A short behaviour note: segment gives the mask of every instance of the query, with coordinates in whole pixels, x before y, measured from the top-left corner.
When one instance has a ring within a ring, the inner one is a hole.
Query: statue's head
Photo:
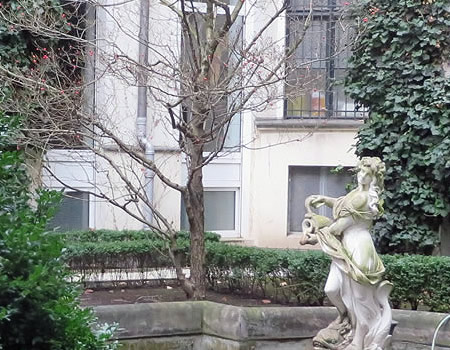
[[[358,183],[366,183],[369,185],[378,187],[380,191],[383,187],[384,182],[385,166],[384,162],[382,162],[380,158],[376,157],[364,157],[357,163],[358,177]]]
[[[369,207],[375,217],[379,217],[383,212],[383,202],[379,196],[384,187],[384,183],[385,165],[380,158],[376,157],[363,157],[358,163],[357,167],[358,173],[358,184],[363,185],[369,185]]]

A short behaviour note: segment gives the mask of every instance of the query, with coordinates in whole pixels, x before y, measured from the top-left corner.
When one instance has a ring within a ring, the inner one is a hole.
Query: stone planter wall
[[[335,308],[325,307],[238,307],[208,302],[173,302],[169,303],[158,303],[123,305],[101,306],[94,308],[101,323],[118,323],[117,339],[126,346],[121,349],[138,350],[253,350],[293,350],[312,349],[312,338],[318,330],[327,326],[337,315]],[[398,323],[394,332],[392,346],[393,350],[430,350],[434,331],[439,322],[446,316],[445,314],[416,311],[394,310],[393,317]],[[439,332],[436,350],[450,350],[450,321]]]

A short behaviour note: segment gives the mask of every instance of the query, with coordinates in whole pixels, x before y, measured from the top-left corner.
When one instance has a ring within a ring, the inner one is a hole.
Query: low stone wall
[[[311,339],[319,329],[326,327],[337,315],[335,308],[325,307],[239,307],[208,302],[172,302],[170,303],[159,303],[101,306],[95,308],[100,322],[118,323],[117,339],[125,345],[124,349],[137,350],[214,350],[293,350],[312,349]],[[398,323],[394,332],[392,346],[393,350],[421,350],[430,349],[434,331],[438,324],[446,315],[442,314],[418,311],[394,310],[393,317]],[[440,331],[437,340],[436,350],[450,350],[450,321]]]

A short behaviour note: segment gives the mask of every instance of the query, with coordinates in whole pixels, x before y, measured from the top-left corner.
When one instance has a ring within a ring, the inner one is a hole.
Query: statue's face
[[[357,175],[358,183],[362,185],[367,185],[371,183],[372,179],[372,174],[370,166],[368,165],[361,164],[360,168]]]

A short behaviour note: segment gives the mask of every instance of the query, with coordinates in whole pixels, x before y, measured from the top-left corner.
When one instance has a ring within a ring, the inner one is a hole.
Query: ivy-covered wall
[[[450,79],[445,76],[444,65],[449,58],[450,44],[450,5],[448,0],[364,0],[359,2],[355,9],[360,25],[361,35],[355,43],[354,53],[350,60],[350,70],[346,83],[346,90],[355,101],[370,108],[370,117],[357,135],[357,152],[359,156],[379,156],[386,162],[387,170],[385,181],[385,214],[373,229],[379,249],[383,252],[401,252],[430,253],[438,243],[438,231],[443,219],[450,214]]]
[[[84,2],[71,2],[56,0],[1,0],[0,8],[0,108],[10,116],[19,117],[23,123],[21,137],[18,143],[37,145],[56,142],[60,145],[74,142],[67,135],[52,131],[60,129],[72,130],[74,123],[74,107],[81,106],[82,73],[86,43],[84,39],[86,26]]]

